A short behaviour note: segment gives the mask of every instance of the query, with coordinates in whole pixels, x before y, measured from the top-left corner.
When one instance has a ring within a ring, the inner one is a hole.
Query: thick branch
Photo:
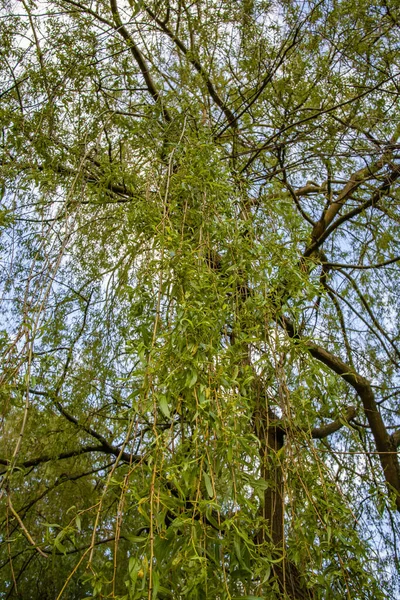
[[[118,457],[119,455],[121,460],[128,463],[133,462],[138,462],[141,458],[140,456],[132,455],[126,452],[121,452],[120,448],[111,444],[100,434],[94,430],[90,427],[82,424],[72,415],[66,411],[63,407],[60,402],[56,401],[55,404],[60,413],[70,422],[80,429],[84,431],[99,441],[104,452]]]
[[[372,432],[387,485],[390,493],[394,491],[396,495],[395,499],[397,508],[400,512],[400,467],[396,450],[396,444],[393,436],[389,435],[378,408],[370,382],[345,363],[339,358],[315,343],[304,339],[300,339],[291,321],[285,317],[281,317],[281,323],[285,328],[289,336],[300,341],[312,356],[325,365],[353,387],[361,399],[366,417]]]
[[[99,452],[110,454],[112,453],[103,447],[103,445],[90,445],[88,446],[81,447],[74,450],[64,452],[54,455],[47,455],[45,454],[38,457],[21,462],[16,465],[18,467],[27,468],[39,466],[41,464],[52,461],[66,459],[81,455],[86,453]],[[9,466],[11,463],[10,459],[0,458],[0,465]]]
[[[146,84],[148,90],[156,103],[161,103],[161,96],[150,74],[148,67],[142,54],[129,33],[123,24],[118,9],[117,0],[110,0],[110,5],[117,32],[123,37],[133,56],[138,65]],[[171,118],[166,108],[161,105],[164,117],[167,122],[171,122]]]
[[[340,209],[359,186],[375,176],[378,171],[383,168],[385,164],[389,161],[391,155],[391,151],[384,154],[378,161],[373,164],[360,169],[353,174],[338,196],[332,203],[327,210],[324,216],[325,227],[331,223]]]
[[[313,439],[321,439],[325,438],[334,433],[343,427],[347,423],[352,420],[356,417],[357,411],[355,407],[351,406],[347,408],[346,413],[332,422],[322,426],[318,428],[313,428],[311,431],[311,435]]]
[[[331,234],[336,229],[343,223],[363,212],[368,208],[377,204],[380,200],[389,190],[391,186],[400,176],[400,165],[395,165],[386,176],[381,186],[379,186],[372,196],[361,205],[347,212],[336,220],[327,228],[328,223],[327,216],[329,208],[324,218],[317,223],[313,233],[313,241],[305,250],[303,257],[311,256],[324,242]],[[335,216],[343,203],[339,207],[337,199],[336,204],[337,209],[333,216]],[[319,227],[319,231],[316,230],[317,224]],[[332,210],[331,216],[334,214]]]
[[[326,192],[327,188],[327,183],[325,182],[320,185],[310,181],[308,181],[306,185],[302,187],[295,190],[294,191],[295,195],[298,196],[302,196],[317,193],[322,193]]]
[[[168,27],[165,22],[160,20],[152,10],[146,5],[146,11],[157,24],[160,28],[175,44],[181,51],[201,76],[206,85],[208,91],[211,97],[217,105],[223,112],[228,120],[228,124],[235,129],[237,126],[237,118],[227,105],[224,102],[219,95],[210,79],[200,61],[196,58],[193,55],[185,45]]]

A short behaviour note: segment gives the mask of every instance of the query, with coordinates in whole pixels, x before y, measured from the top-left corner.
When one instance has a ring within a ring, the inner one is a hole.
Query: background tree
[[[0,597],[7,598],[231,599],[236,598],[398,598],[398,515],[400,507],[399,426],[399,186],[399,7],[395,0],[294,2],[290,0],[107,2],[3,0],[1,36],[1,242],[2,254],[1,337],[2,517]]]

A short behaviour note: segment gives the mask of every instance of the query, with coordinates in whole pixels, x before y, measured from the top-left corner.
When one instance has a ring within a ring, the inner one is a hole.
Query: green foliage
[[[16,7],[5,1],[2,6],[0,184],[1,312],[0,334],[1,478],[0,598],[113,598],[117,600],[354,599],[398,598],[397,513],[400,507],[400,467],[398,462],[399,274],[399,131],[398,92],[400,12],[395,2],[307,2],[250,0],[218,4],[212,1],[180,2],[79,3],[68,0],[24,1]]]

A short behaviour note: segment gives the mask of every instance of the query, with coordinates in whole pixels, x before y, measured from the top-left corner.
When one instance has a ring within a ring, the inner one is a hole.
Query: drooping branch
[[[8,504],[10,511],[18,523],[25,536],[31,545],[36,549],[39,554],[45,558],[48,558],[48,556],[33,539],[31,535],[18,514],[15,510],[12,503],[10,493],[8,496]]]
[[[400,352],[399,350],[393,341],[388,335],[384,328],[380,325],[379,321],[373,312],[367,300],[362,292],[359,287],[355,279],[351,275],[344,271],[339,268],[337,270],[346,277],[357,294],[362,305],[365,309],[369,316],[374,326],[388,342],[392,347],[394,351],[397,358],[400,358]]]
[[[283,181],[291,196],[295,204],[296,208],[303,218],[306,221],[314,227],[315,223],[311,217],[303,208],[300,202],[300,198],[302,194],[301,189],[295,190],[289,182],[287,176],[286,169],[284,163],[283,153],[278,150],[278,155],[279,161],[282,171]],[[306,187],[308,187],[308,184],[311,184],[313,189],[316,187],[314,183],[308,182]]]
[[[388,358],[395,366],[398,362],[393,358],[392,354],[386,344],[384,339],[390,340],[387,334],[383,329],[383,339],[380,332],[380,328],[376,328],[365,318],[361,312],[357,310],[353,303],[348,300],[345,296],[326,284],[326,289],[331,296],[338,298],[347,305],[351,312],[359,319],[360,323],[364,323],[364,324],[371,333],[379,342],[383,351],[385,352]]]

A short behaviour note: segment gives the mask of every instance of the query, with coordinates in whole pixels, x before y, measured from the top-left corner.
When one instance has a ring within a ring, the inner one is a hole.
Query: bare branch
[[[315,109],[315,112],[309,116],[289,124],[283,127],[267,139],[262,146],[259,147],[249,159],[242,169],[242,171],[246,171],[264,150],[266,150],[274,140],[281,138],[284,133],[307,122],[314,121],[320,116],[331,113],[336,110],[352,104],[375,91],[382,88],[387,83],[394,80],[400,73],[396,73],[391,75],[384,80],[379,82],[374,86],[362,92],[356,96],[325,109],[326,108]]]
[[[325,263],[328,268],[332,268],[336,269],[337,268],[342,269],[346,268],[351,269],[357,269],[364,270],[380,268],[393,264],[400,261],[400,256],[390,259],[389,259],[380,263],[369,265],[358,265],[354,264],[336,263],[329,262]]]
[[[108,442],[105,437],[100,434],[90,427],[82,424],[73,416],[64,409],[60,402],[56,401],[55,404],[60,413],[70,422],[74,424],[78,428],[84,431],[99,441],[101,444],[102,451],[108,454],[111,454],[115,456],[120,456],[121,460],[128,463],[133,462],[139,462],[143,457],[136,455],[132,455],[126,452],[121,452],[120,448],[117,447]]]

